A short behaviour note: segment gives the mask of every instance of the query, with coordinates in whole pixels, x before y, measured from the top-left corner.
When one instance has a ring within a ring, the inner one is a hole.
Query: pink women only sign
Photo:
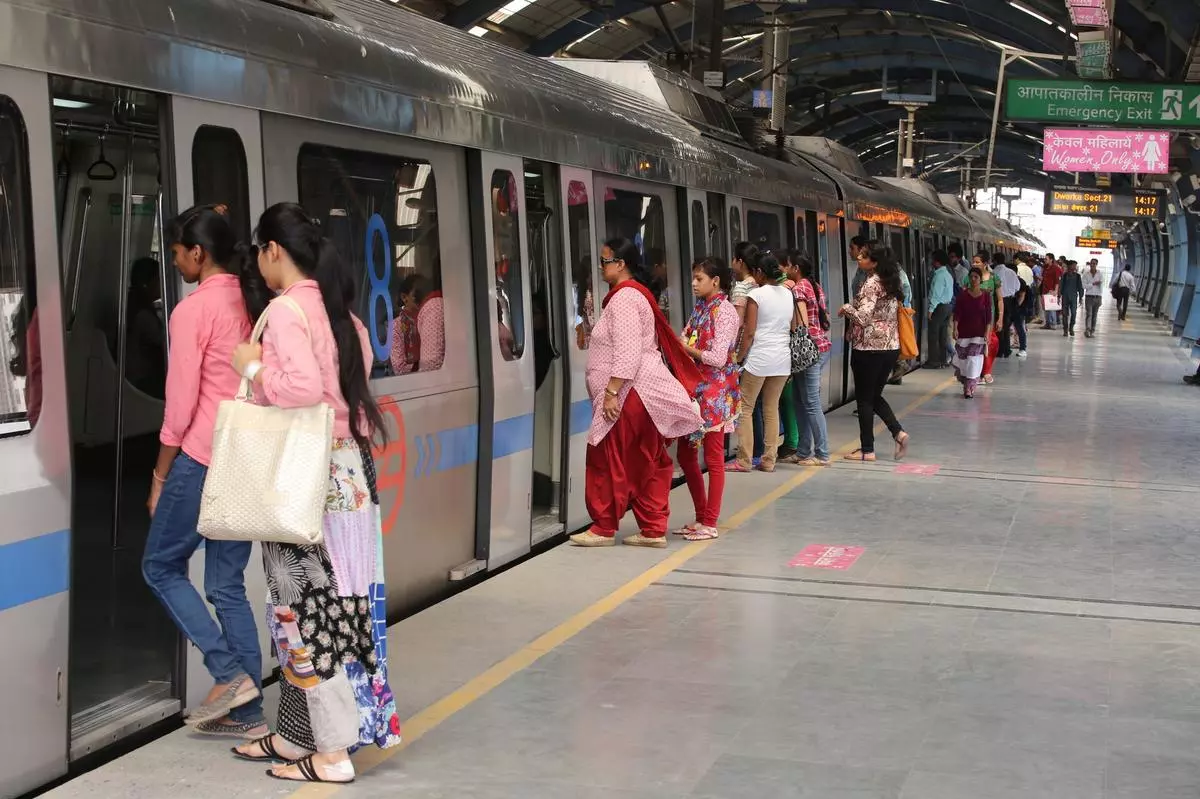
[[[1061,129],[1051,128],[1045,130],[1043,161],[1045,171],[1117,173],[1162,174],[1167,172],[1170,143],[1170,133],[1165,131],[1082,129]]]

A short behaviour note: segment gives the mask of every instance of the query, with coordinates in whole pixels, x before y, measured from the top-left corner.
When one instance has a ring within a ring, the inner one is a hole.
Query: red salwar
[[[673,465],[667,449],[667,443],[653,422],[636,390],[629,390],[617,421],[598,444],[588,446],[586,454],[585,503],[592,520],[591,532],[601,536],[614,537],[624,512],[631,507],[643,536],[651,538],[666,536],[669,514],[669,495],[673,474]]]
[[[705,463],[709,475],[707,491],[700,468],[698,447],[690,440],[678,439],[677,460],[685,476],[695,509],[695,520],[698,524],[710,527],[716,527],[720,514],[725,480],[725,433],[721,430],[712,430],[704,435],[702,443]]]

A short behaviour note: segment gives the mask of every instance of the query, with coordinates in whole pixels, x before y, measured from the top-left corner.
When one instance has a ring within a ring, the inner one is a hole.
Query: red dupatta
[[[636,288],[647,301],[654,315],[656,336],[658,347],[665,359],[669,370],[682,385],[690,397],[695,395],[697,385],[702,381],[702,376],[694,360],[684,348],[650,290],[634,279],[629,279],[612,288],[606,295],[602,303],[602,308],[606,306],[615,293],[626,288]]]

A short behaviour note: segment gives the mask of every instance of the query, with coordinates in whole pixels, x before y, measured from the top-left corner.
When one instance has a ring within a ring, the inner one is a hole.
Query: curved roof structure
[[[1077,35],[1064,0],[805,0],[801,3],[748,3],[730,0],[724,10],[725,95],[730,104],[748,106],[752,91],[762,83],[761,55],[763,32],[772,19],[789,28],[786,133],[828,137],[856,151],[872,174],[895,174],[897,121],[905,111],[881,98],[885,68],[889,87],[926,94],[936,86],[936,101],[917,112],[918,162],[916,174],[944,190],[958,189],[967,157],[981,170],[986,153],[1002,46],[1064,57],[1063,61],[1020,59],[1007,68],[1010,77],[1075,77],[1075,67],[1064,59],[1075,53]],[[398,0],[402,4],[473,33],[542,56],[663,61],[692,49],[694,0]],[[1117,80],[1183,81],[1193,67],[1200,28],[1200,3],[1156,0],[1116,0],[1113,22],[1112,76]],[[1044,186],[1047,176],[1041,172],[1041,125],[1003,122],[998,131],[994,162],[1006,184]]]

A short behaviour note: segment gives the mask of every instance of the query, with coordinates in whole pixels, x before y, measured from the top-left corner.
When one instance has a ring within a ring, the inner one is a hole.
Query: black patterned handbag
[[[820,352],[816,343],[809,334],[806,325],[800,324],[790,333],[791,372],[794,374],[805,371],[810,368],[820,360]]]

